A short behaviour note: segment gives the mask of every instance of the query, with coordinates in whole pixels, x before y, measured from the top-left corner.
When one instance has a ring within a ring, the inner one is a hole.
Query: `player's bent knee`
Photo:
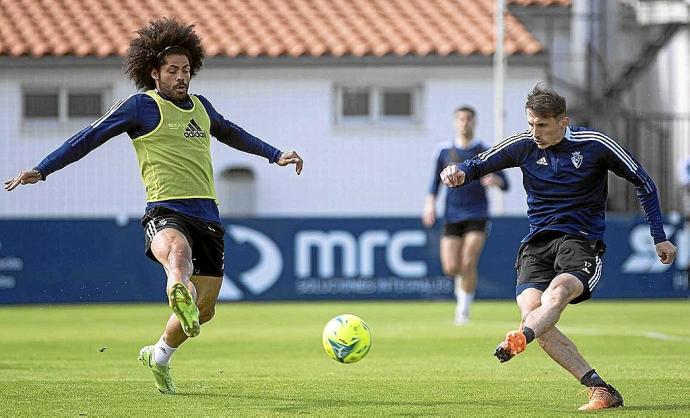
[[[584,289],[584,285],[582,281],[577,277],[569,273],[564,273],[557,276],[552,283],[552,285],[556,285],[547,289],[547,292],[552,291],[556,291],[560,294],[566,294],[565,297],[570,298],[576,297],[581,294]]]
[[[535,289],[527,289],[516,297],[516,301],[521,312],[521,318],[523,322],[530,313],[541,306],[541,298],[542,292]]]
[[[168,255],[171,256],[179,256],[183,257],[187,259],[191,259],[192,255],[191,248],[184,242],[177,242],[170,245]]]
[[[541,305],[565,307],[569,301],[569,292],[566,288],[561,286],[557,286],[556,288],[550,289],[543,293],[541,300]]]
[[[460,266],[454,265],[449,265],[451,266],[446,266],[443,268],[444,272],[445,275],[448,276],[452,277],[460,275],[462,271],[461,270]]]
[[[473,262],[463,262],[461,266],[460,267],[460,274],[464,275],[468,275],[477,269],[477,263]]]

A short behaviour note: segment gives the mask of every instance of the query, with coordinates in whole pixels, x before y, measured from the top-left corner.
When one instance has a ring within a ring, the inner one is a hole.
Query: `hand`
[[[668,241],[664,241],[659,243],[655,245],[657,254],[659,256],[661,263],[666,264],[671,264],[674,260],[676,253],[677,249],[672,243]]]
[[[487,187],[491,186],[502,187],[504,183],[501,177],[497,175],[490,173],[492,174],[488,174],[480,179],[480,182],[483,187]]]
[[[449,165],[441,172],[440,176],[442,180],[447,187],[457,187],[463,184],[465,179],[465,173],[458,169],[457,165]]]
[[[34,169],[21,171],[15,178],[9,180],[4,183],[4,187],[6,191],[11,191],[19,185],[29,184],[33,184],[37,182],[42,179],[41,173]]]
[[[430,205],[425,205],[425,206],[422,217],[422,221],[424,226],[428,228],[433,226],[436,220],[436,217],[435,208],[433,205],[429,206]]]
[[[294,151],[289,152],[285,152],[281,153],[280,157],[276,162],[277,165],[282,166],[286,166],[290,164],[296,164],[296,172],[299,176],[303,167],[303,161],[301,157]]]

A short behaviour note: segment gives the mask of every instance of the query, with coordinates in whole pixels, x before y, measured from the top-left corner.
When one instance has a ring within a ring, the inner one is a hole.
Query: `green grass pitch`
[[[504,365],[491,356],[495,345],[519,322],[515,302],[478,301],[473,308],[473,323],[464,327],[452,326],[453,303],[435,302],[240,303],[219,305],[216,318],[176,353],[172,364],[179,395],[168,396],[157,393],[150,373],[136,361],[139,347],[157,341],[169,311],[165,305],[105,305],[0,307],[0,416],[267,416],[271,415],[362,416],[447,416],[510,415],[550,416],[577,415],[576,408],[587,400],[582,386],[544,354],[536,343],[529,346],[527,351]],[[590,363],[625,396],[626,406],[603,414],[634,416],[690,416],[690,301],[589,302],[568,308],[559,322],[561,329],[573,339]],[[321,329],[332,316],[351,312],[364,318],[372,328],[373,346],[367,357],[357,364],[340,364],[326,357],[321,346]]]

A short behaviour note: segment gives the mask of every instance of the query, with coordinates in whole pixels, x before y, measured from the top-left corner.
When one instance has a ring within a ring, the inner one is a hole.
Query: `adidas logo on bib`
[[[189,123],[185,129],[184,137],[189,138],[206,138],[206,133],[199,126],[194,119],[191,119]]]

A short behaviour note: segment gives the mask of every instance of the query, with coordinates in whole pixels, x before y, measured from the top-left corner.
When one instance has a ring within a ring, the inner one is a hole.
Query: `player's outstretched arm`
[[[16,177],[5,182],[4,187],[6,191],[10,191],[23,184],[33,184],[41,180],[45,180],[48,175],[80,159],[113,137],[138,127],[137,95],[131,95],[126,99],[122,99],[116,102],[104,115],[70,138],[58,148],[45,158],[33,169],[21,171]]]
[[[297,175],[301,174],[303,166],[303,159],[294,151],[290,151],[288,152],[282,152],[280,156],[276,162],[277,165],[282,166],[286,166],[291,164],[295,164],[295,168]]]
[[[663,241],[655,245],[656,251],[660,259],[661,263],[666,264],[671,264],[674,260],[677,250],[675,246],[671,242],[667,241]]]
[[[518,161],[523,148],[531,143],[523,140],[524,133],[510,137],[505,140],[470,159],[469,159],[458,165],[451,165],[445,168],[441,173],[441,178],[448,187],[458,187],[492,173],[508,168],[518,166]],[[506,178],[502,178],[503,182],[507,184]]]
[[[4,187],[6,191],[11,191],[19,185],[32,184],[36,183],[42,179],[41,173],[34,169],[21,171],[17,176],[11,179],[4,182]]]

